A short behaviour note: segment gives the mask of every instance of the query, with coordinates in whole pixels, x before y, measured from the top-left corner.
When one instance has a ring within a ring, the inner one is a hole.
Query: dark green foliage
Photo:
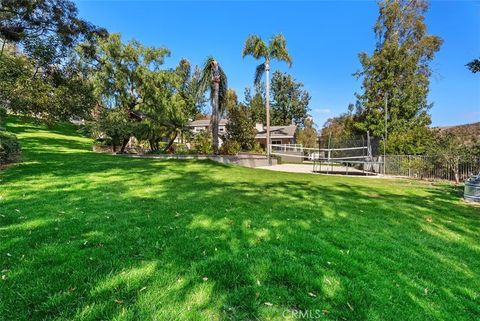
[[[224,141],[220,149],[220,154],[225,155],[237,155],[241,150],[242,149],[240,144],[236,141],[227,139],[228,140]]]
[[[12,133],[0,130],[0,164],[4,164],[16,161],[19,157],[21,151],[20,144],[16,136]]]
[[[468,68],[470,70],[474,73],[480,72],[480,58],[478,58],[473,60],[466,65]]]
[[[4,125],[5,121],[6,121],[7,113],[6,109],[2,107],[0,107],[0,127]]]
[[[246,88],[244,94],[245,98],[244,105],[248,107],[251,118],[254,123],[265,124],[266,122],[265,97],[265,87],[263,82],[259,84],[254,86],[254,93],[252,97],[251,88]]]
[[[428,154],[430,148],[434,142],[435,138],[435,134],[431,128],[420,126],[418,127],[414,127],[404,131],[394,131],[389,134],[386,149],[388,154],[397,155],[423,155]],[[382,144],[382,151],[383,149],[383,142]]]
[[[317,132],[315,128],[314,127],[313,119],[311,118],[307,118],[304,123],[304,127],[299,129],[296,135],[296,144],[300,144],[304,147],[309,148],[314,148],[318,147],[318,142]]]
[[[347,112],[343,113],[338,116],[329,118],[325,123],[321,131],[321,135],[325,137],[329,137],[330,135],[339,139],[349,139],[353,138],[357,134],[362,134],[355,126],[356,119],[355,118],[356,114],[354,114],[354,105],[350,103]]]
[[[285,61],[289,67],[292,65],[292,59],[286,47],[286,40],[283,35],[277,34],[271,38],[268,44],[265,43],[262,38],[256,35],[247,36],[242,53],[242,58],[250,55],[255,59],[262,59],[265,61],[257,66],[255,71],[254,82],[256,85],[260,84],[264,73],[270,71],[270,64],[272,60]]]
[[[159,142],[164,137],[169,137],[169,143],[165,146],[164,151],[168,150],[172,145],[176,137],[188,133],[188,119],[196,112],[199,101],[191,92],[197,90],[199,79],[191,77],[188,63],[183,60],[175,71],[161,69],[165,59],[171,52],[166,48],[146,47],[134,40],[123,43],[119,34],[112,34],[106,38],[99,41],[94,58],[84,55],[84,62],[90,66],[98,104],[108,110],[100,121],[100,127],[113,129],[109,131],[116,136],[111,138],[116,142],[117,138],[122,140],[122,152],[130,136],[134,136],[149,143],[151,150],[155,151],[159,150]],[[120,123],[115,124],[115,120]]]
[[[24,0],[2,0],[0,10],[0,39],[10,43],[20,44],[27,55],[35,61],[36,67],[49,68],[59,64],[69,53],[74,46],[81,41],[92,44],[97,36],[106,36],[106,30],[97,27],[78,17],[78,12],[75,3],[69,0],[38,0],[34,1]]]
[[[128,112],[122,109],[104,109],[95,122],[90,123],[92,136],[95,137],[108,138],[113,147],[113,151],[115,152],[119,151],[118,147],[122,146],[124,141],[128,140],[133,134],[135,127],[135,122],[130,119]],[[120,151],[121,152],[125,151],[123,147]]]
[[[236,106],[229,109],[228,114],[228,122],[226,126],[227,137],[227,141],[233,141],[238,143],[241,149],[241,150],[248,151],[253,149],[255,142],[255,138],[256,132],[255,127],[255,123],[250,115],[250,112],[248,108],[242,104]]]
[[[66,120],[73,116],[85,117],[93,106],[92,86],[86,81],[86,76],[83,70],[78,66],[76,57],[74,53],[74,47],[83,41],[85,50],[91,49],[97,38],[105,36],[107,32],[79,18],[76,6],[71,0],[39,0],[35,1],[21,0],[2,0],[0,6],[0,104],[7,107],[13,112],[28,115],[33,115],[50,123],[59,120]]]
[[[194,136],[192,140],[192,146],[195,151],[199,154],[203,154],[205,155],[212,154],[213,150],[212,145],[212,137],[211,132],[207,131],[201,131]]]
[[[46,70],[37,68],[33,59],[17,54],[7,49],[0,58],[0,104],[9,108],[12,112],[27,115],[34,115],[50,123],[56,120],[67,120],[73,116],[86,117],[95,104],[92,85],[86,80],[87,76],[74,60],[65,61],[61,68]]]
[[[377,40],[376,48],[373,54],[369,55],[363,52],[358,55],[363,68],[355,74],[358,78],[362,78],[362,85],[363,93],[357,94],[360,104],[355,126],[363,132],[370,131],[374,136],[382,137],[385,129],[384,122],[386,101],[388,101],[388,130],[392,134],[387,146],[398,144],[395,138],[399,137],[404,140],[403,135],[412,136],[417,134],[418,129],[430,125],[430,117],[428,111],[431,105],[427,100],[429,89],[429,79],[431,72],[430,63],[433,59],[435,54],[440,48],[442,41],[439,37],[428,34],[424,19],[428,6],[426,1],[411,1],[388,0],[379,2],[379,16],[374,29]]]
[[[179,93],[186,104],[186,112],[189,118],[194,118],[196,114],[201,113],[203,110],[207,100],[205,96],[200,87],[201,87],[200,81],[201,79],[201,71],[198,66],[194,67],[192,73],[192,68],[189,61],[186,59],[181,59],[175,70],[180,79]]]
[[[271,115],[272,121],[272,125],[289,125],[293,123],[302,127],[309,111],[309,102],[311,98],[308,92],[303,88],[303,84],[295,80],[291,75],[277,71],[275,71],[272,76],[271,82],[272,104],[272,110]]]

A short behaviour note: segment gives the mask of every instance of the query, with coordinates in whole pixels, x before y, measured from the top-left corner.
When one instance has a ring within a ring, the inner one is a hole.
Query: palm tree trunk
[[[212,131],[212,145],[214,153],[214,154],[218,154],[219,148],[219,142],[218,133],[219,121],[218,116],[219,118],[219,83],[215,80],[213,84],[212,103],[212,117],[211,121]]]
[[[269,72],[270,68],[268,59],[265,63],[266,81],[266,90],[265,92],[266,100],[266,143],[267,155],[268,163],[271,164],[270,155],[270,110],[269,93],[270,89]]]

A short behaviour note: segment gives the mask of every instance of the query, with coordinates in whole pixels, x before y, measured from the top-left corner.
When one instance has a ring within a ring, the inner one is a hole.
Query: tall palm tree
[[[201,86],[200,86],[203,92],[209,89],[212,111],[211,117],[212,143],[213,150],[216,155],[219,151],[219,139],[218,135],[219,121],[219,116],[223,109],[225,108],[226,104],[228,88],[226,75],[218,63],[213,57],[209,57],[205,62],[202,72],[202,76],[200,82]]]
[[[272,37],[268,45],[262,40],[262,38],[256,35],[251,35],[247,37],[242,53],[242,57],[249,55],[256,59],[262,59],[265,61],[257,66],[254,79],[254,84],[259,84],[264,73],[266,74],[266,89],[265,93],[266,109],[266,148],[268,157],[270,157],[270,93],[270,84],[269,80],[270,62],[274,59],[286,62],[290,67],[292,63],[292,60],[286,48],[286,41],[283,35],[279,34]]]

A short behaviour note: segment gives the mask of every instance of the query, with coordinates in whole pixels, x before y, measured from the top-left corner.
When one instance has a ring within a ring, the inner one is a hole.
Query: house
[[[286,126],[270,126],[270,140],[271,144],[295,144],[295,134],[297,130],[297,125],[288,125]],[[256,128],[257,132],[255,139],[263,148],[266,144],[266,128],[261,124],[256,124]]]
[[[194,135],[203,131],[208,131],[212,130],[210,128],[211,122],[210,118],[206,118],[208,119],[203,119],[191,121],[187,126],[191,129],[190,130]],[[224,137],[226,133],[226,126],[229,120],[225,119],[220,119],[219,122],[219,129],[218,127],[219,135],[219,146],[222,146]]]
[[[297,130],[297,125],[288,125],[286,126],[270,126],[270,138],[271,144],[295,144],[295,134]],[[202,131],[210,131],[210,119],[202,119],[190,122],[188,126],[190,127],[192,133],[194,134],[198,133]],[[255,137],[255,141],[265,148],[266,138],[266,131],[265,127],[261,124],[256,124],[255,127],[257,132]],[[226,119],[221,119],[219,122],[219,132],[220,146],[222,143],[222,139],[225,135],[227,130],[226,127],[228,120]]]
[[[210,130],[211,119],[210,121],[209,117],[208,119],[195,120],[191,122],[190,122],[188,126],[190,127],[192,133],[198,133],[202,131],[206,131]],[[223,136],[226,132],[226,126],[229,120],[225,119],[220,119],[219,124],[219,135]]]

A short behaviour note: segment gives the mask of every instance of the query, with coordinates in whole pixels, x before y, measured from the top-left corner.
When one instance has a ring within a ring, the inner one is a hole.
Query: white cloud
[[[318,109],[313,109],[313,112],[320,114],[327,114],[331,113],[331,109],[327,108],[316,108]]]

